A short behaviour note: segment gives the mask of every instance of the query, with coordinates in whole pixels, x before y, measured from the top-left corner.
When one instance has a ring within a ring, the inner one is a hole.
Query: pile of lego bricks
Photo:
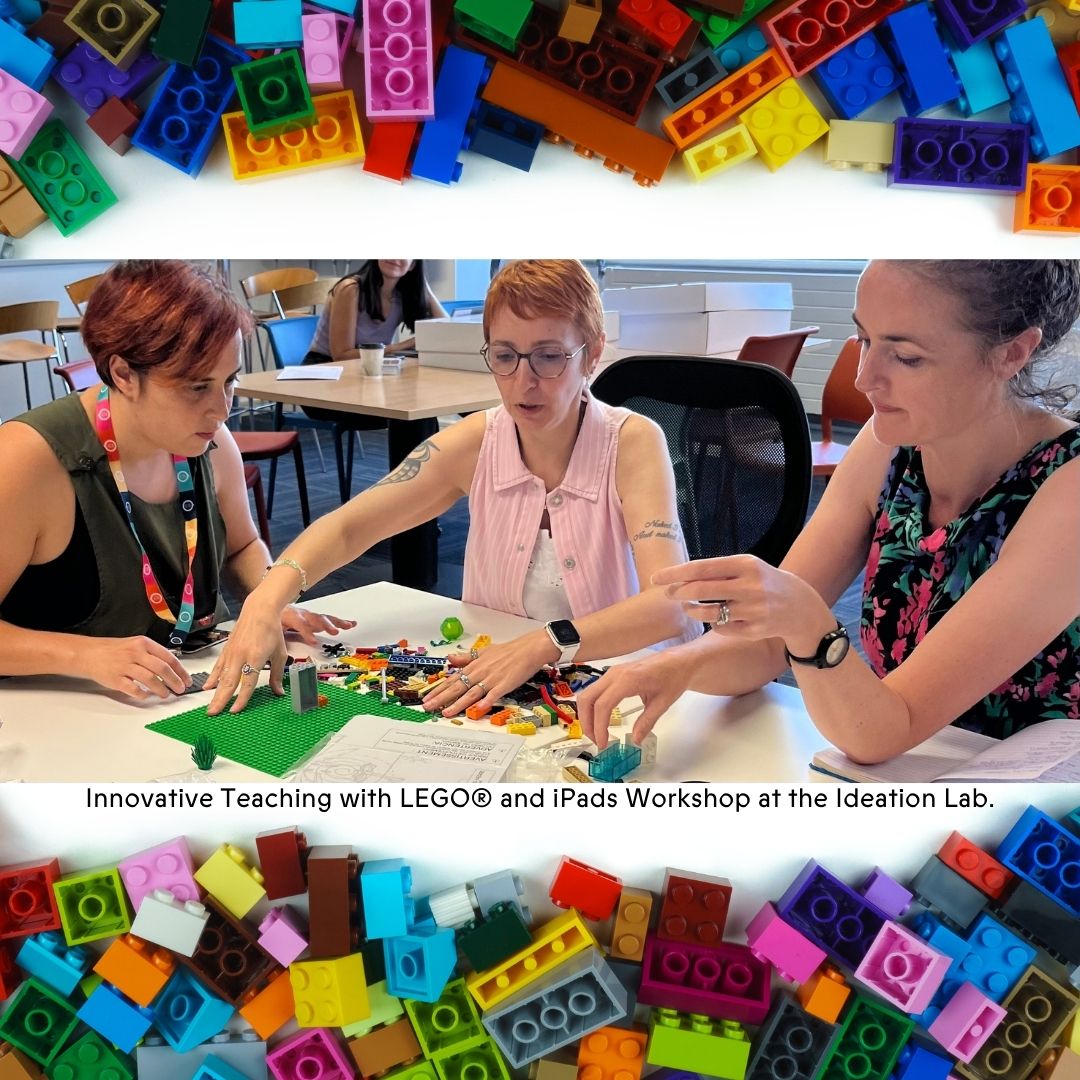
[[[411,869],[402,858],[362,862],[351,846],[311,846],[295,827],[261,833],[254,839],[261,871],[227,843],[198,866],[182,837],[93,871],[62,873],[57,858],[0,867],[0,998],[10,998],[0,1020],[0,1079],[194,1080],[367,1080],[507,1080],[528,1074],[536,1080],[638,1080],[642,1075],[783,1080],[1075,1080],[1080,1068],[1077,988],[1080,951],[1080,809],[1059,821],[1030,806],[990,854],[954,831],[906,885],[876,866],[856,889],[811,859],[776,901],[765,903],[740,934],[725,939],[733,886],[725,878],[668,868],[660,896],[567,856],[558,863],[547,896],[562,914],[533,926],[522,881],[508,868],[413,898]],[[222,1034],[236,1010],[250,1031]]]
[[[326,165],[349,166],[397,182],[418,178],[449,186],[461,177],[464,150],[528,171],[543,137],[562,141],[649,186],[662,180],[678,150],[693,178],[708,178],[755,157],[773,171],[822,139],[831,165],[885,172],[890,183],[1006,193],[1015,198],[1015,230],[1080,232],[1080,164],[1056,162],[1080,146],[1080,0],[836,0],[559,0],[559,11],[526,0],[146,0],[0,0],[0,193],[0,231],[20,237],[49,217],[66,236],[116,203],[82,143],[125,153],[131,146],[195,177],[217,139],[224,138],[235,178],[245,180]],[[79,139],[51,114],[57,95],[71,95],[88,116]],[[886,98],[897,103],[895,123],[855,119]],[[806,94],[808,77],[833,116],[823,115]],[[1008,106],[1013,124],[980,119]],[[657,130],[651,112],[666,110]]]

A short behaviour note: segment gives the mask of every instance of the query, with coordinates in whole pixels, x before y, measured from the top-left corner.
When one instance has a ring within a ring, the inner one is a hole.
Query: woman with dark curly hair
[[[854,320],[863,346],[856,385],[869,399],[874,414],[845,455],[817,510],[779,569],[743,555],[662,569],[653,579],[716,627],[699,641],[611,671],[582,696],[582,724],[603,745],[607,728],[594,722],[625,697],[640,693],[647,705],[634,730],[641,738],[684,689],[730,695],[755,690],[791,666],[812,719],[824,735],[856,761],[879,762],[909,749],[950,723],[1000,739],[1049,718],[1080,718],[1080,430],[1069,410],[1078,389],[1049,382],[1039,374],[1080,316],[1080,262],[1065,261],[884,261],[871,263],[859,282]],[[865,567],[861,636],[867,662],[848,650],[847,634],[830,607]]]

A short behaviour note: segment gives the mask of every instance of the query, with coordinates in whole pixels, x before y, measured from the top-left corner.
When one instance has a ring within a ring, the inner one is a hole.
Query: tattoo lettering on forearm
[[[644,539],[659,538],[669,540],[673,540],[677,542],[681,540],[681,531],[677,522],[654,519],[647,522],[642,530],[641,530],[630,539],[632,544]]]
[[[432,450],[438,451],[439,447],[430,440],[427,440],[415,448],[397,468],[372,486],[379,486],[407,482],[417,476],[423,464],[430,459]]]

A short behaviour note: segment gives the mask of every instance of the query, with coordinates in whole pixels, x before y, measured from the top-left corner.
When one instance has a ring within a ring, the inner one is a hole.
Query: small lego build
[[[205,771],[211,770],[217,757],[213,740],[208,735],[201,735],[197,738],[191,753],[192,760],[198,769]]]
[[[314,663],[295,663],[290,666],[288,673],[291,705],[294,712],[298,714],[302,714],[317,708],[318,685],[316,667]]]

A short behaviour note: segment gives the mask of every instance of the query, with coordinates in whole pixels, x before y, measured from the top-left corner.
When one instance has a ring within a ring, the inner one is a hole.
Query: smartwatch
[[[546,624],[546,632],[553,643],[560,651],[560,656],[556,662],[559,666],[571,663],[580,648],[581,641],[580,636],[573,623],[568,620],[556,620]]]
[[[838,622],[836,629],[824,635],[813,655],[807,657],[795,656],[785,648],[785,656],[789,664],[798,664],[816,667],[820,669],[835,668],[844,660],[851,645],[846,628]]]

